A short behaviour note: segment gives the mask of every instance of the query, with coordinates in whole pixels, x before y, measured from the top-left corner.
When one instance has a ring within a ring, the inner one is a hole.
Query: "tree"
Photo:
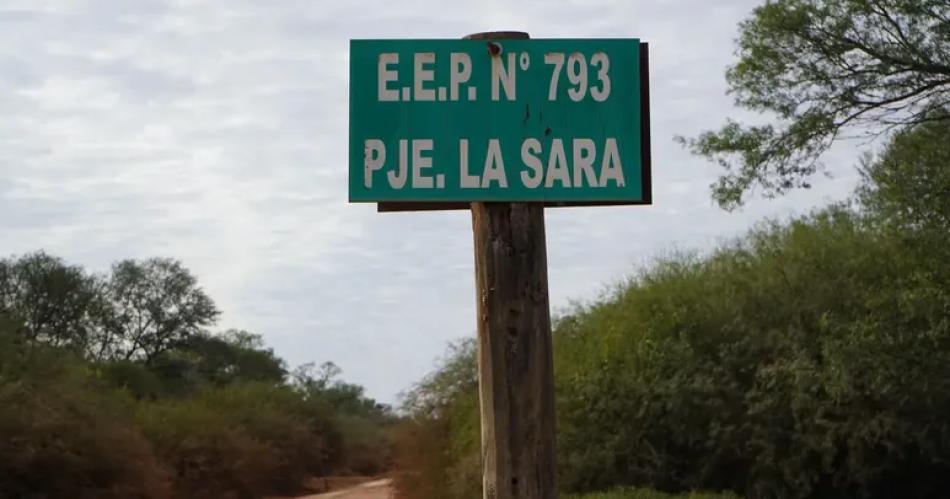
[[[713,197],[724,209],[740,206],[748,192],[760,187],[766,197],[780,195],[795,187],[809,188],[809,177],[821,168],[820,157],[836,140],[851,134],[874,137],[912,124],[950,120],[950,4],[945,0],[769,0],[754,11],[751,18],[741,23],[738,44],[739,62],[726,71],[729,90],[740,107],[777,116],[779,123],[746,127],[731,119],[718,131],[705,133],[694,139],[679,138],[692,152],[716,161],[726,172],[713,186]]]
[[[127,360],[140,359],[148,364],[159,355],[178,345],[207,326],[214,323],[219,313],[212,299],[198,286],[196,278],[177,261],[170,259],[154,258],[143,261],[127,260],[118,263],[113,266],[107,289],[111,312],[105,327],[107,337],[103,339],[104,350],[102,356]]]
[[[4,311],[21,325],[19,330],[23,339],[29,342],[40,342],[58,347],[71,347],[81,351],[87,348],[92,338],[95,326],[94,315],[99,307],[99,282],[78,266],[69,266],[60,259],[41,252],[37,252],[14,259],[0,260],[0,311]]]
[[[263,386],[283,386],[287,374],[284,361],[275,355],[272,349],[266,348],[260,336],[241,330],[229,330],[219,335],[201,331],[181,340],[171,348],[153,357],[147,366],[136,360],[128,361],[123,360],[101,363],[103,373],[110,382],[127,389],[138,398],[157,398],[170,395],[185,396],[193,395],[207,388],[220,388],[257,382]]]
[[[447,353],[440,363],[439,367],[402,395],[404,411],[416,417],[437,418],[441,416],[453,406],[460,397],[465,397],[477,390],[478,382],[477,359],[477,343],[474,338],[468,338],[450,344]]]
[[[871,223],[881,230],[891,232],[903,241],[907,251],[929,269],[921,274],[930,276],[936,287],[950,289],[950,220],[950,121],[926,123],[900,131],[893,139],[883,153],[876,157],[868,155],[862,161],[863,184],[858,189],[858,199]]]
[[[230,350],[225,363],[233,367],[225,367],[224,371],[229,372],[231,379],[262,382],[283,383],[287,374],[286,363],[274,353],[273,349],[266,347],[261,335],[242,330],[230,329],[217,336],[217,340],[226,344]]]
[[[293,384],[298,391],[310,399],[322,400],[341,413],[370,418],[387,419],[390,415],[391,407],[379,403],[365,395],[365,388],[360,385],[347,383],[337,378],[342,374],[342,369],[332,362],[325,362],[317,368],[314,363],[306,363],[294,369],[290,376]]]
[[[203,333],[196,334],[183,341],[177,348],[168,352],[169,356],[181,359],[203,379],[219,386],[240,382],[259,382],[277,385],[283,382],[286,375],[284,361],[275,355],[273,350],[265,347],[261,336],[245,331],[231,329],[219,335]]]
[[[938,122],[927,123],[900,131],[879,158],[866,157],[863,163],[862,171],[865,181],[858,193],[859,199],[867,210],[890,224],[918,235],[927,234],[946,236],[950,231],[950,120]]]

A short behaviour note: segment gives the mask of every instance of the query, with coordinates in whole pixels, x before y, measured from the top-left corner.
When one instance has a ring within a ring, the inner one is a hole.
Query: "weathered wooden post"
[[[480,400],[484,498],[489,499],[553,499],[557,497],[556,482],[555,422],[553,360],[547,274],[546,247],[543,203],[490,203],[476,202],[471,204],[474,239],[477,310],[479,392]],[[527,39],[527,33],[510,32],[492,33],[469,35],[466,39]]]
[[[472,203],[478,319],[478,361],[482,443],[484,498],[495,499],[556,499],[555,423],[552,348],[548,293],[543,205],[531,203]]]

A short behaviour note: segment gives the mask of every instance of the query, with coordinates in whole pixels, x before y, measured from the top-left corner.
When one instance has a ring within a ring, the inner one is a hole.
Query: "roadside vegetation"
[[[578,307],[558,319],[554,327],[560,486],[563,493],[595,493],[584,498],[648,498],[668,496],[644,490],[596,494],[621,487],[643,487],[677,494],[706,489],[751,498],[942,498],[950,484],[950,121],[934,121],[900,131],[881,155],[863,159],[864,181],[850,203],[831,206],[794,220],[764,222],[737,240],[706,254],[680,254],[660,258],[592,303]],[[401,474],[397,484],[403,498],[467,499],[480,496],[479,435],[474,343],[469,341],[454,345],[439,369],[406,394],[405,407],[412,418],[403,430],[397,458],[400,468],[414,472]]]
[[[573,496],[567,496],[566,499],[738,499],[738,496],[727,493],[722,494],[702,493],[668,494],[648,489],[619,489],[612,492]]]
[[[291,371],[257,336],[244,331],[209,332],[219,314],[212,299],[204,293],[190,272],[173,259],[118,262],[106,275],[93,274],[41,252],[0,260],[0,498],[254,498],[299,492],[309,477],[336,474],[375,474],[389,465],[388,427],[394,419],[389,409],[366,397],[361,387],[338,380],[339,371],[334,365],[304,366]]]

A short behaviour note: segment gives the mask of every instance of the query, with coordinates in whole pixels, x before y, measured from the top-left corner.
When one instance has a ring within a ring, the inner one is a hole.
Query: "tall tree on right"
[[[724,209],[739,207],[751,191],[758,189],[767,197],[780,195],[794,188],[809,188],[811,175],[821,169],[820,157],[836,140],[850,136],[876,136],[919,123],[950,120],[950,3],[946,0],[768,0],[740,25],[737,52],[740,60],[726,72],[729,90],[740,107],[775,117],[773,124],[745,125],[730,119],[717,131],[706,132],[694,138],[679,138],[692,152],[716,161],[725,171],[712,188],[714,198]]]
[[[950,290],[950,187],[950,120],[925,123],[907,128],[896,134],[885,150],[876,157],[868,155],[863,160],[862,171],[865,181],[858,191],[858,198],[870,219],[883,229],[895,231],[908,250],[930,267],[929,275],[939,287]]]
[[[925,123],[902,131],[896,135],[883,153],[876,158],[866,157],[863,162],[862,172],[866,180],[859,190],[859,199],[868,211],[885,222],[900,229],[909,231],[916,236],[929,235],[948,237],[950,233],[950,119],[940,122]]]

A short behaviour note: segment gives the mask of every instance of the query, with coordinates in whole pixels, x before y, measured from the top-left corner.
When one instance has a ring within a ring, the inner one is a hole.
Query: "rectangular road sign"
[[[651,203],[646,47],[636,39],[529,39],[523,40],[352,40],[350,48],[350,88],[349,197],[351,202],[410,202],[435,203],[485,201],[585,204]]]

